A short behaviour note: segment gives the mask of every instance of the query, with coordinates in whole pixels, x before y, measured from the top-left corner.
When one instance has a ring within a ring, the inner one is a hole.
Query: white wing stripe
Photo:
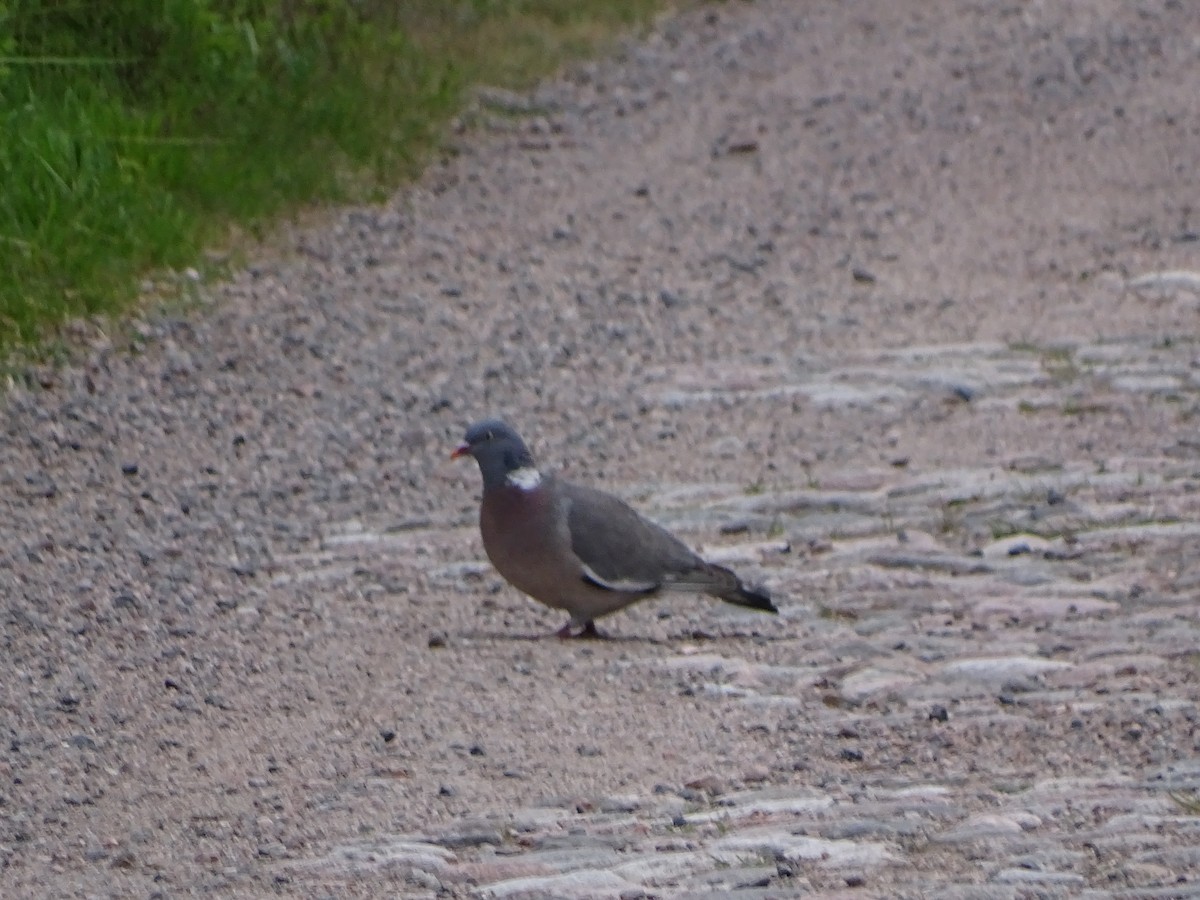
[[[630,592],[641,593],[656,589],[659,585],[655,582],[644,582],[603,579],[599,576],[587,564],[582,564],[584,578],[607,590],[622,592]]]

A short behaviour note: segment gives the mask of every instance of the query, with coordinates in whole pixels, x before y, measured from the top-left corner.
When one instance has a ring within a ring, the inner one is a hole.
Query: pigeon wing
[[[582,564],[585,579],[600,587],[612,590],[649,593],[704,567],[704,562],[681,541],[661,527],[643,517],[617,497],[587,487],[561,482],[560,489],[565,501],[571,548]]]

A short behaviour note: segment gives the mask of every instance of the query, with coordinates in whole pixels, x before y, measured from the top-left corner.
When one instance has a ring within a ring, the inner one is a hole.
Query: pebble
[[[478,847],[484,845],[498,846],[504,843],[504,836],[498,831],[492,828],[485,827],[477,830],[450,831],[437,835],[432,842],[451,850]]]
[[[945,679],[958,680],[963,679],[988,683],[1005,683],[1024,677],[1036,677],[1048,672],[1055,672],[1070,669],[1073,664],[1069,662],[1027,657],[1013,656],[1009,657],[984,657],[950,662],[941,667],[940,676]]]
[[[1054,546],[1051,541],[1037,535],[1019,534],[994,541],[982,547],[981,554],[986,559],[1000,559],[1029,554],[1038,555],[1044,555]]]
[[[479,889],[477,895],[484,898],[502,898],[522,896],[530,896],[572,898],[593,898],[629,896],[643,896],[643,889],[610,871],[602,869],[589,869],[556,875],[520,878],[492,883]]]
[[[966,822],[938,834],[935,838],[938,842],[949,843],[980,840],[986,838],[1020,834],[1024,829],[1021,819],[1013,815],[979,814],[969,818]]]
[[[884,864],[893,858],[891,850],[883,842],[835,840],[793,834],[786,830],[766,828],[749,828],[711,842],[712,851],[717,857],[731,860],[738,859],[740,854],[757,854],[772,859],[790,862],[811,861],[828,868],[863,867]]]
[[[993,875],[991,880],[1000,883],[1029,884],[1042,884],[1056,886],[1077,888],[1082,886],[1086,883],[1083,876],[1073,873],[1056,872],[1035,870],[1024,868],[1010,868],[1000,870]]]

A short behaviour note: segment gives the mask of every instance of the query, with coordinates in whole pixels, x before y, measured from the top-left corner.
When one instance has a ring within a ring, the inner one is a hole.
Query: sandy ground
[[[738,790],[819,791],[846,817],[869,792],[939,785],[947,819],[886,834],[887,854],[845,876],[768,850],[760,895],[934,896],[936,885],[991,885],[999,892],[940,896],[1061,896],[1143,888],[1178,897],[1197,877],[1195,821],[1146,784],[1197,757],[1197,563],[1200,258],[1200,8],[1189,2],[760,2],[718,4],[666,22],[614,60],[583,66],[535,92],[528,116],[481,104],[450,158],[385,208],[348,210],[213,290],[202,310],[140,323],[131,348],[94,339],[77,363],[7,391],[1,443],[0,894],[7,897],[532,895],[647,896],[700,892],[681,875],[489,888],[478,859],[538,846],[446,839],[461,823],[538,807],[626,815],[624,828],[656,835],[649,797],[679,797],[684,818]],[[473,521],[480,488],[475,466],[446,459],[468,422],[491,413],[510,417],[546,466],[617,493],[777,593],[782,616],[752,616],[695,598],[647,604],[605,620],[608,643],[529,640],[562,622],[502,584],[485,563]],[[990,831],[929,843],[1045,779],[1115,785],[1112,802],[1072,807],[1072,789],[1015,830],[1071,855],[1028,891],[1013,872],[1049,871],[1002,859]],[[337,849],[393,835],[422,836],[451,862],[345,865]],[[1132,876],[1115,876],[1141,845],[1091,855],[1086,834],[1122,813],[1163,842]],[[1010,553],[1025,569],[990,563],[999,540],[1029,531],[1047,542]],[[782,812],[687,836],[704,848]]]

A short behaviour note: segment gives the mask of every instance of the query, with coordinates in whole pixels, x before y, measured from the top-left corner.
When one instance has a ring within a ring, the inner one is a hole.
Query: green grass
[[[1191,815],[1200,815],[1200,793],[1168,792],[1168,796],[1185,812]]]
[[[525,88],[575,56],[601,48],[613,35],[648,21],[665,0],[208,0],[0,0],[0,341],[0,352],[46,340],[71,317],[119,313],[137,302],[137,285],[147,273],[195,265],[205,250],[269,233],[272,221],[300,207],[379,199],[419,171],[473,83]]]

